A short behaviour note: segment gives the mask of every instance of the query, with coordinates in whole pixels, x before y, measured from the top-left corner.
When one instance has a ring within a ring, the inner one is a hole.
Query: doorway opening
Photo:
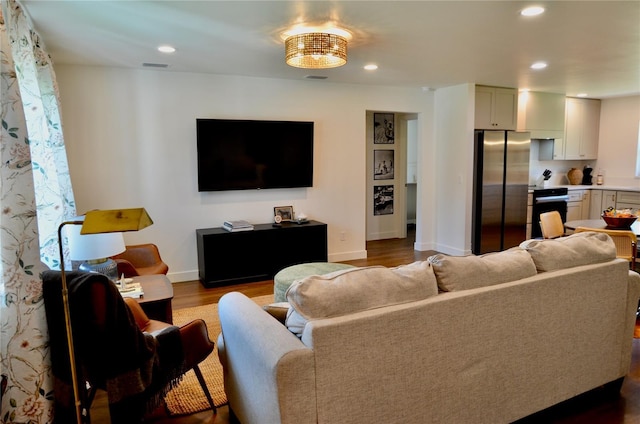
[[[415,231],[417,222],[418,164],[418,115],[414,113],[407,113],[383,111],[366,111],[367,158],[366,175],[367,186],[366,241],[398,238],[402,239],[411,237],[410,243],[415,243]]]

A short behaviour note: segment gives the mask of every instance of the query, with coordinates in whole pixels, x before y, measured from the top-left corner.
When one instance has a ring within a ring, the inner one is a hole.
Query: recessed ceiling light
[[[531,65],[531,69],[543,69],[547,67],[547,63],[543,62],[536,62]]]
[[[587,97],[588,94],[586,93],[580,93],[575,96],[579,97]]]
[[[521,11],[521,15],[524,16],[536,16],[542,14],[545,10],[543,7],[539,6],[533,6],[524,9]]]
[[[177,50],[173,47],[168,45],[163,45],[158,47],[158,51],[162,52],[163,53],[173,53]]]
[[[376,70],[378,69],[378,65],[374,64],[368,64],[364,66],[365,71],[366,70]]]

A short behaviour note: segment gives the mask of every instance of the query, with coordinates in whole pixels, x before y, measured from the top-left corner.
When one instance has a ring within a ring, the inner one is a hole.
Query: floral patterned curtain
[[[64,220],[75,215],[75,209],[62,133],[58,92],[51,63],[42,43],[19,3],[14,0],[1,0],[0,33],[0,179],[0,423],[48,423],[52,421],[52,385],[47,330],[40,273],[48,267],[58,269],[57,225]]]

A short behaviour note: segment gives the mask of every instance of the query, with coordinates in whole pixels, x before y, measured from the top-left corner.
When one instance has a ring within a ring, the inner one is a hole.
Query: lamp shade
[[[70,260],[83,261],[101,259],[116,255],[125,251],[125,245],[122,233],[118,232],[81,235],[81,226],[77,225],[71,225],[66,228],[69,245]],[[80,222],[84,217],[79,217]]]
[[[85,216],[84,223],[81,230],[81,234],[91,234],[117,232],[137,231],[154,224],[144,208],[131,208],[129,209],[103,210],[95,210],[87,212]]]

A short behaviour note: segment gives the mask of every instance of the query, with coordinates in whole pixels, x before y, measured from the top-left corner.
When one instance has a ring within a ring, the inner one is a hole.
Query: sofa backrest
[[[438,291],[436,279],[430,264],[425,261],[420,261],[393,268],[378,266],[345,269],[324,275],[313,275],[293,283],[285,294],[291,307],[286,319],[286,325],[294,334],[301,335],[307,322],[312,320],[343,315],[365,310],[414,301],[437,295]]]
[[[632,292],[627,262],[618,260],[542,273],[509,283],[440,294],[423,300],[388,306],[336,317],[309,321],[300,340],[315,351],[318,422],[352,423],[369,421],[410,422],[510,422],[626,374],[629,367],[634,314],[629,312],[640,295],[640,282],[636,281]]]
[[[517,247],[506,251],[486,254],[478,256],[473,255],[460,257],[439,254],[431,257],[427,260],[433,267],[439,289],[444,292],[451,291],[464,290],[509,282],[536,275],[536,267],[529,253]]]
[[[524,242],[519,246],[530,254],[539,273],[589,264],[606,262],[616,258],[616,246],[612,239],[606,233],[588,232],[581,232],[565,237],[541,240],[533,239]]]

